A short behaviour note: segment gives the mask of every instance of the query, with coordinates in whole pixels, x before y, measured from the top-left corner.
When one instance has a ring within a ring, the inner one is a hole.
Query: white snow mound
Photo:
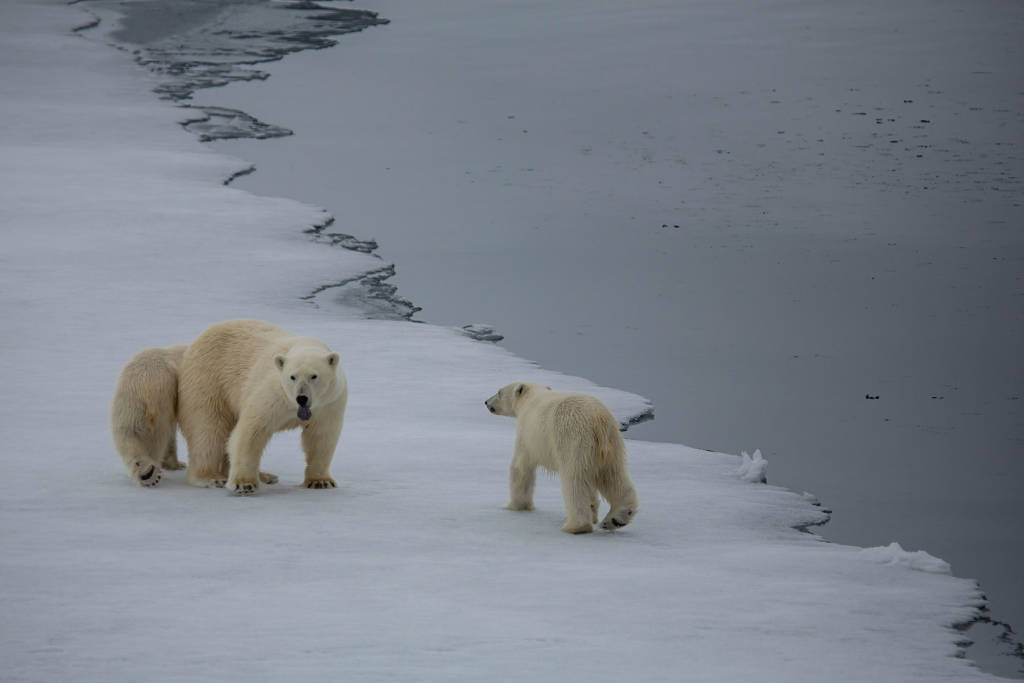
[[[900,566],[920,571],[939,574],[952,574],[950,563],[933,556],[923,550],[913,551],[906,551],[895,541],[886,546],[867,548],[860,551],[861,556],[879,563]]]
[[[746,481],[753,483],[767,483],[767,462],[763,457],[759,449],[757,449],[752,456],[744,451],[741,455],[742,459],[742,463],[738,471],[739,476]]]

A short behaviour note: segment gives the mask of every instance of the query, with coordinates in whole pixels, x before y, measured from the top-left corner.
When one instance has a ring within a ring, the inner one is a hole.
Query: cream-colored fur
[[[566,516],[562,530],[571,533],[588,533],[598,518],[599,493],[610,503],[610,511],[601,523],[602,528],[611,530],[627,525],[638,510],[637,496],[627,470],[625,445],[616,421],[604,404],[594,397],[579,393],[560,393],[535,383],[517,382],[504,387],[484,403],[492,413],[517,418],[514,456],[510,468],[510,499],[505,508],[512,510],[532,510],[536,467],[541,467],[560,476]]]
[[[190,452],[186,481],[197,486],[227,486],[234,494],[253,494],[261,483],[276,483],[277,477],[259,471],[261,455],[274,432],[303,427],[301,440],[306,460],[304,485],[310,488],[331,488],[336,486],[329,469],[342,428],[347,398],[347,381],[336,354],[320,340],[295,336],[269,323],[253,320],[236,320],[217,324],[204,331],[189,347],[184,358],[179,387],[179,422]],[[300,402],[304,401],[311,414],[307,419],[300,419]]]
[[[177,345],[164,348],[147,348],[135,355],[124,367],[119,375],[111,407],[111,427],[114,444],[131,476],[140,485],[150,487],[157,485],[162,478],[162,469],[175,470],[185,467],[177,460],[176,443],[176,409],[179,373],[186,346]]]

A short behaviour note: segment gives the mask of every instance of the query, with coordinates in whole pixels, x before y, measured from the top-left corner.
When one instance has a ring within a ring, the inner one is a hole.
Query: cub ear
[[[525,385],[523,384],[519,384],[516,389],[515,393],[517,397],[522,395],[525,389]]]
[[[329,366],[334,366],[338,363],[339,357],[337,353],[332,353],[328,355],[327,360]]]
[[[276,366],[279,370],[282,370],[285,364],[285,357],[282,355],[278,355],[274,357],[274,361]]]

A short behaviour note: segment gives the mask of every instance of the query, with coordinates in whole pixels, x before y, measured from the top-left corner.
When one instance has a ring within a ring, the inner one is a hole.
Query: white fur
[[[126,467],[136,483],[149,488],[158,484],[162,476],[162,469],[176,470],[185,467],[177,460],[176,443],[176,408],[179,372],[186,346],[178,345],[164,348],[150,348],[140,351],[124,367],[119,375],[111,407],[111,428],[114,444]]]
[[[238,495],[254,493],[261,483],[276,483],[276,476],[258,471],[262,453],[274,432],[303,427],[301,442],[306,460],[304,485],[310,488],[331,488],[337,486],[329,470],[342,427],[347,399],[347,382],[336,355],[320,340],[295,336],[271,324],[254,320],[237,320],[216,324],[201,334],[189,347],[184,357],[179,388],[179,421],[189,449],[188,483],[199,486],[225,486]],[[307,421],[299,420],[297,396],[306,396],[312,415]]]
[[[510,469],[510,499],[505,508],[512,510],[532,510],[536,467],[560,474],[566,517],[562,530],[571,533],[588,533],[597,521],[598,492],[609,502],[611,509],[601,523],[602,528],[609,530],[624,526],[632,520],[638,508],[637,496],[627,470],[625,445],[615,420],[606,406],[593,396],[577,393],[560,393],[535,383],[517,382],[504,387],[484,403],[492,413],[518,418],[514,454]]]

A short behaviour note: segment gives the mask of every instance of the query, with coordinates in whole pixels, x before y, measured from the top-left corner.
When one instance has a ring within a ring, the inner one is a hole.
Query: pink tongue
[[[298,409],[297,416],[299,419],[305,421],[311,419],[311,409],[307,406],[300,406]]]

